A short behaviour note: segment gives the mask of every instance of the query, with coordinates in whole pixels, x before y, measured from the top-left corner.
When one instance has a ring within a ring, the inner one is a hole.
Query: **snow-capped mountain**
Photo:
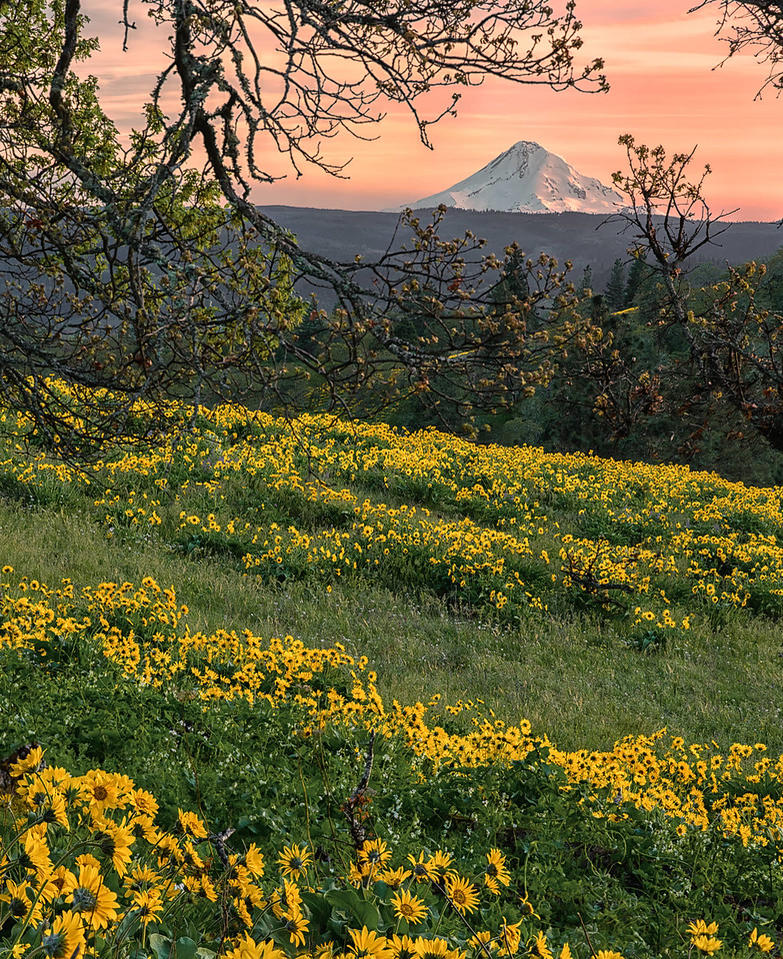
[[[531,213],[562,212],[566,211],[604,214],[616,212],[622,201],[620,194],[597,179],[580,174],[562,158],[548,151],[535,142],[519,141],[475,173],[445,190],[401,207],[432,208],[440,204],[466,210]]]

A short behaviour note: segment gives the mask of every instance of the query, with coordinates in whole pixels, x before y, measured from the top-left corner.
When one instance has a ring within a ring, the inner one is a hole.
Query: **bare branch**
[[[528,261],[516,250],[504,259],[482,256],[477,237],[441,240],[442,212],[428,226],[406,217],[394,242],[376,264],[338,263],[301,249],[295,238],[258,210],[250,199],[253,183],[275,180],[281,154],[298,172],[309,164],[341,176],[345,163],[322,155],[322,145],[342,131],[365,137],[390,103],[407,107],[425,144],[432,124],[454,112],[461,90],[493,76],[521,84],[543,83],[558,89],[606,90],[601,61],[578,65],[581,27],[571,0],[559,12],[534,0],[392,0],[371,6],[361,0],[280,0],[267,4],[230,0],[137,0],[159,25],[170,28],[170,62],[155,80],[145,111],[146,123],[125,143],[101,105],[96,81],[76,72],[95,50],[79,0],[66,0],[62,7],[25,0],[0,10],[0,396],[24,412],[27,431],[55,449],[97,449],[108,438],[130,435],[139,401],[163,412],[172,400],[186,399],[195,404],[233,398],[287,409],[320,407],[348,412],[415,395],[438,407],[498,409],[549,380],[557,346],[580,334],[578,321],[556,333],[548,314],[565,311],[572,294],[564,271],[550,258]],[[129,0],[117,0],[126,48],[133,28]],[[526,280],[514,296],[503,293],[511,270]],[[305,301],[299,293],[305,283],[321,300]]]

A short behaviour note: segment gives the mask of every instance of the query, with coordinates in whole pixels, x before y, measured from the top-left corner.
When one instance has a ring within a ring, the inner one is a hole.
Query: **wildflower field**
[[[78,468],[22,438],[28,424],[8,409],[0,457],[0,757],[0,954],[68,959],[85,955],[156,959],[294,959],[492,959],[496,956],[627,957],[779,954],[783,945],[783,733],[780,729],[783,490],[752,488],[688,470],[469,443],[431,430],[406,435],[386,427],[311,415],[290,421],[226,406],[196,412],[171,407],[168,423],[149,421],[149,442]]]

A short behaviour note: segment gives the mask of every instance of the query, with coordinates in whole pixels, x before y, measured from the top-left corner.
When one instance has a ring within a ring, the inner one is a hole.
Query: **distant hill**
[[[554,256],[562,263],[569,258],[574,264],[573,278],[578,281],[585,266],[591,265],[594,287],[598,292],[605,287],[613,261],[617,258],[630,259],[626,252],[631,236],[618,234],[619,224],[607,223],[604,215],[571,212],[561,213],[514,213],[480,212],[452,209],[446,212],[441,236],[457,236],[469,229],[487,240],[486,250],[499,254],[515,240],[528,256],[536,256],[542,251]],[[351,262],[358,253],[369,261],[381,256],[389,244],[399,219],[398,213],[332,210],[284,206],[263,206],[261,210],[297,236],[302,247],[341,262]],[[775,224],[749,221],[732,223],[715,245],[704,247],[698,254],[698,262],[735,263],[767,258],[783,246],[783,231]]]

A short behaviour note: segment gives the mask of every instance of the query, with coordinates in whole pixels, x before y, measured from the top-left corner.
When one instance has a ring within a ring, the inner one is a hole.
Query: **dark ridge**
[[[561,262],[572,260],[574,280],[580,279],[584,266],[591,265],[594,286],[597,291],[604,290],[614,259],[626,256],[631,234],[618,234],[618,223],[607,223],[604,215],[568,212],[535,214],[496,212],[480,212],[450,209],[446,214],[441,232],[442,237],[462,235],[468,229],[487,240],[486,251],[501,255],[505,247],[515,241],[528,256],[535,257],[542,251],[554,256]],[[397,213],[321,209],[286,206],[264,206],[260,209],[296,235],[302,247],[322,254],[340,262],[351,262],[358,253],[369,262],[382,255],[390,242],[399,218]],[[703,248],[696,260],[720,265],[741,263],[754,259],[767,259],[783,245],[783,233],[777,223],[734,222],[717,244]],[[431,214],[426,210],[417,210],[416,215],[424,222]]]

